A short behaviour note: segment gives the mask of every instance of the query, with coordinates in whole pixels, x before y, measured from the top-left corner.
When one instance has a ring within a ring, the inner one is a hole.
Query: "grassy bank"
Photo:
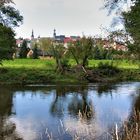
[[[3,61],[3,66],[1,66],[0,71],[0,83],[3,84],[28,84],[47,83],[86,83],[88,82],[84,77],[84,75],[81,71],[73,72],[70,71],[63,74],[57,73],[55,71],[55,67],[56,67],[54,59],[48,60],[43,60],[37,59],[39,60],[27,59],[15,59],[17,60],[13,60]],[[121,70],[119,73],[113,76],[114,75],[104,75],[103,78],[107,81],[117,81],[115,80],[124,81],[129,81],[131,80],[140,81],[140,71],[137,63],[130,61],[122,60],[124,61],[116,60],[115,60],[113,64]],[[109,60],[91,60],[90,59],[89,64],[90,69],[96,69],[98,66],[100,62],[106,63],[107,62],[112,62]],[[69,60],[71,61],[69,62],[72,68],[75,64],[76,63],[72,60]]]
[[[56,67],[54,59],[50,60],[30,59],[17,59],[13,60],[9,60],[3,61],[3,66],[1,66],[0,71],[0,84],[32,84],[51,83],[60,83],[58,82],[65,83],[75,83],[79,81],[75,78],[75,74],[71,75],[70,74],[66,74],[62,75],[63,74],[56,73],[55,68]]]

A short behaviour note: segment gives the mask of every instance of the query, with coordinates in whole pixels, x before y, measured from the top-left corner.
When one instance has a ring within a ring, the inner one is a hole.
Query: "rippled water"
[[[121,126],[122,122],[129,119],[133,114],[133,109],[136,108],[140,110],[140,82],[133,82],[131,83],[107,84],[102,84],[76,85],[57,85],[59,86],[51,85],[39,85],[37,86],[31,85],[24,87],[0,87],[0,134],[2,134],[8,129],[4,135],[14,140],[16,138],[21,138],[25,140],[46,140],[50,137],[54,139],[60,139],[71,140],[76,134],[81,138],[89,139],[93,138],[98,139],[103,139],[104,136],[109,138],[111,131],[116,125]],[[2,139],[2,135],[0,138]]]

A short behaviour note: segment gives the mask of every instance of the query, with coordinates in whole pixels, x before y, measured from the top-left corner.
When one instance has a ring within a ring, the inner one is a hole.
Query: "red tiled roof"
[[[73,42],[72,38],[68,37],[67,36],[64,40],[64,44],[65,43]]]

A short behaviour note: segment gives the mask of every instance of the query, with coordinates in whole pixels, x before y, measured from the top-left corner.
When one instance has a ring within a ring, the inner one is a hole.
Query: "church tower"
[[[34,38],[34,31],[32,29],[31,40],[35,39]]]

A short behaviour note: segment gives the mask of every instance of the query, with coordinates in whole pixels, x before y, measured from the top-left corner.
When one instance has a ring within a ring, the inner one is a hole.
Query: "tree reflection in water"
[[[118,89],[117,88],[117,86],[113,83],[100,83],[95,87],[99,97],[100,97],[105,94],[110,94],[112,96],[113,89],[114,90]]]
[[[99,127],[96,126],[98,125],[94,123],[96,122],[91,123],[91,121],[93,121],[95,115],[93,105],[91,100],[89,99],[88,98],[88,86],[60,86],[56,87],[56,94],[50,110],[52,115],[63,119],[65,113],[67,112],[70,116],[65,120],[64,118],[64,126],[66,130],[68,128],[67,134],[68,134],[74,138],[76,133],[80,136],[86,136],[90,133],[92,132],[92,136],[91,134],[90,137],[96,135],[96,132]],[[86,130],[89,130],[88,133],[84,133],[88,131]]]
[[[92,118],[94,118],[94,110],[92,102],[89,98],[88,100],[88,89],[79,89],[78,93],[73,96],[71,100],[71,101],[68,106],[68,110],[70,114],[71,115],[75,117],[75,116],[80,115],[79,117],[89,121]]]
[[[12,115],[13,111],[12,113],[13,101],[13,96],[12,89],[10,90],[6,88],[2,88],[1,86],[0,90],[1,88],[0,93],[0,140],[10,139],[11,140],[21,140],[21,138],[19,138],[15,131],[16,127],[14,123],[10,122],[9,122],[7,118],[11,115]]]
[[[53,115],[61,118],[64,114],[64,108],[67,107],[66,110],[67,112],[68,110],[68,114],[75,116],[78,116],[79,112],[81,112],[82,116],[87,117],[85,118],[89,119],[93,117],[93,107],[92,103],[88,98],[88,86],[57,86],[56,88],[56,92],[54,100],[52,103],[50,110],[52,114]],[[67,94],[70,93],[72,94],[71,98],[69,98],[68,105],[65,105],[66,100],[67,98]]]
[[[64,103],[66,98],[65,94],[66,95],[68,89],[67,88],[67,87],[56,86],[56,91],[55,95],[54,100],[51,105],[50,107],[50,111],[53,116],[58,116],[56,117],[62,118],[64,114],[63,112],[64,108]]]

